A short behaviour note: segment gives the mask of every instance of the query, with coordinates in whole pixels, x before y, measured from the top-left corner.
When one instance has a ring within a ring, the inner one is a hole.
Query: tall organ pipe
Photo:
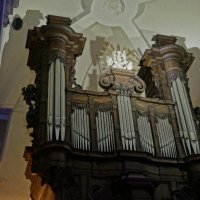
[[[182,134],[181,131],[183,131],[183,136],[184,140],[183,144],[185,151],[186,155],[187,153],[186,148],[188,149],[188,153],[191,154],[192,154],[192,149],[194,153],[199,153],[199,146],[197,138],[197,135],[190,107],[186,91],[185,86],[180,77],[177,77],[176,79],[172,81],[172,85],[171,89],[172,95],[173,100],[177,102],[177,109],[175,110],[177,115],[179,128],[180,130],[180,135],[182,138]]]
[[[60,60],[58,57],[56,60],[51,63],[49,71],[48,84],[48,102],[47,117],[48,121],[47,128],[48,133],[47,134],[47,139],[50,141],[55,139],[56,140],[60,140],[64,141],[65,139],[65,76],[64,65]]]
[[[191,148],[189,139],[188,132],[186,125],[185,117],[183,111],[182,105],[181,104],[180,97],[178,91],[177,86],[175,81],[173,81],[172,86],[174,91],[175,99],[176,103],[177,101],[177,106],[180,118],[181,123],[183,130],[183,134],[187,148],[189,152],[190,155],[191,153]]]
[[[184,150],[187,156],[187,149],[183,133],[183,129],[180,117],[180,113],[178,111],[177,106],[175,106],[175,110],[177,118],[178,125],[179,129],[179,133],[181,138]],[[173,87],[171,87],[171,90],[172,98],[175,102],[176,100]]]

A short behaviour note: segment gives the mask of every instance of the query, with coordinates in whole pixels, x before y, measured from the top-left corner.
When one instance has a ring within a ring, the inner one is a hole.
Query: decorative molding
[[[109,110],[112,111],[112,106],[110,105],[103,105],[105,106],[101,105],[97,105],[96,108],[96,110],[103,112],[105,112]]]
[[[51,52],[49,56],[49,64],[53,62],[55,62],[56,59],[60,59],[60,61],[64,64],[64,68],[66,71],[66,58],[64,53],[57,51],[53,52]]]

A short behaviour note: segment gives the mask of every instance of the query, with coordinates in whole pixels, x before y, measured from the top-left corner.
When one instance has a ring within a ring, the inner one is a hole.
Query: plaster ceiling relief
[[[143,5],[147,2],[152,1],[154,0],[100,0],[102,1],[96,0],[92,0],[94,1],[89,1],[89,5],[87,3],[83,9],[87,11],[82,13],[78,16],[73,19],[72,20],[73,25],[72,26],[76,31],[81,32],[86,28],[97,22],[103,25],[113,27],[118,26],[122,28],[126,33],[129,37],[136,36],[140,36],[138,29],[133,22],[135,18],[140,16],[144,10],[145,5]],[[141,4],[142,6],[143,4],[142,9],[141,8]]]

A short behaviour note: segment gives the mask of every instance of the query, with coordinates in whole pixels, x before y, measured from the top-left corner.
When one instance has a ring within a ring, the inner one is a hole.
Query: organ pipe
[[[122,142],[123,149],[128,150],[136,150],[135,132],[133,122],[132,111],[131,106],[130,97],[120,95],[117,97],[119,113],[120,125],[121,132]]]
[[[87,112],[87,108],[82,108],[74,107],[73,110],[74,110],[72,114],[71,113],[71,117],[72,137],[72,143],[75,148],[86,150],[90,150],[90,139],[89,122],[89,117]]]
[[[189,102],[185,86],[183,82],[180,78],[181,77],[177,77],[176,79],[172,81],[171,91],[172,97],[175,102],[177,102],[175,110],[176,112],[178,124],[180,131],[180,136],[182,139],[182,141],[186,155],[189,154],[195,153],[199,153],[199,146],[198,142],[196,129],[195,127]]]
[[[173,130],[171,124],[170,125],[168,117],[164,118],[157,117],[157,121],[156,125],[158,133],[159,142],[160,146],[161,154],[162,155],[166,157],[176,157],[177,155],[175,141],[173,133]]]
[[[139,134],[142,150],[153,154],[154,156],[154,147],[152,135],[151,128],[150,124],[148,120],[148,116],[139,114],[137,121],[138,123]]]
[[[57,59],[50,64],[50,65],[48,77],[48,100],[47,117],[48,121],[47,128],[47,139],[50,141],[55,139],[56,140],[60,140],[64,141],[65,139],[65,74],[64,65],[61,61],[60,58],[55,58]]]
[[[96,118],[97,132],[97,142],[98,150],[106,152],[114,150],[115,143],[114,138],[114,132],[113,119],[111,114],[110,109],[104,111],[104,110],[98,108],[97,110],[98,110]]]

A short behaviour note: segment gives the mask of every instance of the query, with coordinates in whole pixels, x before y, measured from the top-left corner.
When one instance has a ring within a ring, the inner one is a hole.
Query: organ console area
[[[24,157],[28,163],[26,172],[26,176],[31,182],[31,188],[30,195],[33,200],[62,200],[69,199],[94,200],[121,199],[125,200],[156,199],[197,199],[199,195],[198,186],[200,179],[199,130],[193,110],[188,88],[186,73],[194,59],[192,54],[186,52],[184,48],[176,44],[176,38],[171,36],[157,35],[153,37],[155,44],[144,52],[140,62],[140,69],[137,74],[132,70],[132,66],[128,67],[118,63],[117,68],[109,56],[112,67],[108,67],[99,78],[99,84],[104,91],[98,92],[83,90],[75,81],[75,66],[76,58],[82,54],[86,38],[70,28],[71,20],[67,18],[54,16],[47,16],[47,25],[29,30],[26,46],[29,50],[28,67],[36,72],[35,83],[23,89],[24,98],[29,106],[27,117],[28,126],[33,128],[31,147],[26,147]],[[126,57],[125,50],[122,57]],[[142,93],[146,93],[146,97],[143,97]],[[121,54],[115,51],[116,56]],[[129,65],[133,62],[126,61]]]

